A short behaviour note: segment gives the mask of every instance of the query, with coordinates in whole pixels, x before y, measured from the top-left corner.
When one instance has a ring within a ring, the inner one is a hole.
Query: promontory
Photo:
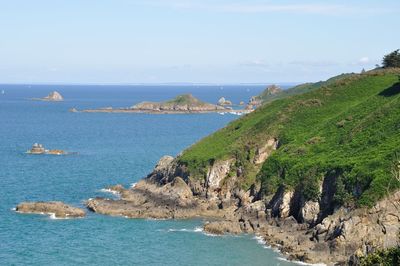
[[[298,86],[286,93],[275,90],[273,95],[280,95],[278,99],[265,102],[251,113],[233,121],[225,127],[192,145],[175,158],[168,156],[162,158],[151,173],[133,188],[115,186],[110,189],[120,194],[120,199],[95,198],[87,201],[87,207],[97,213],[135,218],[171,218],[212,217],[212,221],[204,225],[204,230],[214,234],[247,232],[256,234],[263,238],[267,244],[277,248],[290,259],[313,263],[348,265],[359,265],[366,257],[380,250],[399,250],[400,216],[400,140],[399,136],[400,114],[400,68],[389,68],[338,76],[326,81]],[[163,110],[161,106],[175,106],[166,104],[162,105],[151,103],[136,105],[137,110]]]

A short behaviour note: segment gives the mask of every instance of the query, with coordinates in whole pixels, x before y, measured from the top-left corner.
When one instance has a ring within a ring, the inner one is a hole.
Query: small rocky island
[[[29,154],[33,154],[38,155],[42,154],[57,155],[64,155],[68,154],[68,152],[61,150],[57,149],[49,150],[45,149],[42,144],[34,143],[31,149],[26,152]]]
[[[222,113],[248,113],[250,110],[233,110],[232,108],[213,104],[204,102],[196,98],[190,94],[185,94],[175,97],[174,99],[162,102],[147,102],[149,101],[142,102],[127,108],[119,108],[115,109],[111,107],[107,107],[98,109],[90,109],[80,111],[85,112],[91,113],[95,112],[114,113],[138,113],[161,114],[176,114],[199,113],[211,113],[215,112]],[[69,110],[77,113],[77,109],[74,108]]]
[[[229,100],[225,99],[225,97],[221,97],[218,101],[218,105],[223,106],[227,106],[232,105],[232,102]]]
[[[84,217],[86,214],[84,210],[80,208],[70,206],[62,202],[56,201],[49,202],[23,202],[17,205],[16,210],[17,212],[21,213],[44,214],[51,215],[55,218],[59,218],[63,219],[70,218],[77,218]]]
[[[58,92],[57,91],[53,91],[48,95],[42,98],[32,98],[32,100],[41,101],[46,101],[59,102],[64,100],[63,96]]]

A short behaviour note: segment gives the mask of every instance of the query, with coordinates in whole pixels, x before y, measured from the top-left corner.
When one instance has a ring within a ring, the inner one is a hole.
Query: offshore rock
[[[17,205],[16,211],[22,213],[28,213],[43,214],[54,215],[55,218],[77,218],[85,216],[85,211],[79,208],[68,205],[62,202],[56,201],[49,202],[23,202]]]
[[[64,99],[62,95],[58,92],[56,91],[52,91],[54,92],[48,93],[50,94],[45,97],[41,98],[33,98],[33,100],[46,101],[52,101],[56,102],[63,101]]]

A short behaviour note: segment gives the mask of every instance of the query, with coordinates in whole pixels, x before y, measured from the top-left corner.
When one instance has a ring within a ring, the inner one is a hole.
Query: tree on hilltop
[[[383,57],[383,61],[382,63],[384,68],[399,67],[400,67],[400,55],[399,51],[400,49],[398,49],[388,54]]]

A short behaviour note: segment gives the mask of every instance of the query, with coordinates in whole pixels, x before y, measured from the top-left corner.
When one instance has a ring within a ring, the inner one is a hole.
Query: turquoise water
[[[198,115],[171,115],[71,113],[67,110],[73,106],[79,109],[109,106],[118,107],[130,106],[142,100],[165,100],[181,93],[190,92],[205,101],[216,102],[222,95],[235,102],[247,101],[251,95],[259,93],[263,88],[255,86],[205,87],[128,86],[42,86],[2,85],[0,91],[5,89],[5,94],[0,94],[0,189],[0,265],[215,265],[291,265],[278,259],[277,254],[261,245],[251,236],[226,236],[218,237],[208,236],[199,230],[202,220],[165,221],[117,218],[88,213],[87,218],[71,220],[54,220],[46,216],[18,214],[11,210],[21,201],[49,200],[60,200],[73,205],[83,207],[83,200],[97,196],[111,196],[99,191],[105,186],[119,183],[128,186],[149,173],[160,157],[167,154],[175,156],[186,147],[238,117],[233,115],[206,114]],[[39,156],[24,154],[35,142],[44,144],[46,148],[67,150],[79,154],[67,156]],[[56,103],[31,101],[27,98],[44,96],[56,89],[66,98],[66,102]]]

